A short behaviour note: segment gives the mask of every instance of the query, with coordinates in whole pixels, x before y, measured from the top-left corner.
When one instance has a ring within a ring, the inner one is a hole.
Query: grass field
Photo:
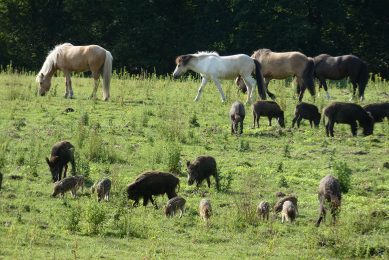
[[[273,126],[267,126],[267,119],[261,119],[261,127],[253,130],[251,108],[246,106],[245,132],[239,137],[231,135],[228,114],[231,103],[236,100],[244,101],[246,96],[237,93],[232,82],[222,82],[228,99],[226,104],[221,103],[219,94],[213,84],[207,85],[199,103],[193,102],[199,83],[196,79],[174,81],[153,76],[143,79],[116,74],[111,82],[111,101],[89,100],[93,82],[90,78],[73,77],[74,100],[63,99],[64,77],[53,78],[51,91],[44,97],[36,96],[36,85],[34,75],[3,72],[0,76],[0,171],[4,174],[3,187],[0,192],[0,259],[91,259],[103,258],[114,259],[237,259],[258,258],[297,259],[359,258],[369,257],[389,258],[389,169],[383,165],[389,162],[389,122],[376,124],[374,134],[368,137],[352,137],[348,125],[335,125],[335,138],[326,138],[323,125],[313,130],[305,120],[299,130],[290,128],[296,101],[293,84],[275,80],[270,85],[286,115],[286,129],[281,129],[274,119]],[[64,198],[51,198],[52,183],[45,157],[50,155],[51,146],[59,140],[69,140],[76,146],[77,172],[87,177],[87,188],[96,180],[108,175],[113,181],[111,202],[97,203],[96,194],[91,194],[88,188],[74,200],[68,193]],[[187,210],[182,218],[166,219],[162,211],[168,197],[157,197],[158,211],[151,206],[134,208],[127,201],[124,191],[127,184],[143,171],[152,169],[166,171],[176,168],[180,161],[182,166],[178,175],[181,181],[180,195],[187,199]],[[326,175],[349,176],[351,171],[350,191],[344,195],[338,223],[331,225],[330,218],[317,229],[314,225],[318,212],[317,190],[320,179]],[[209,190],[204,183],[199,190],[187,185],[185,163],[200,155],[210,155],[216,158],[221,179],[221,191],[217,192],[213,185]],[[295,223],[281,223],[280,216],[271,216],[272,221],[262,222],[256,217],[255,210],[259,201],[266,200],[275,204],[277,191],[296,194],[299,200],[299,214]],[[378,79],[369,83],[364,104],[389,100],[389,83]],[[202,196],[210,198],[215,214],[206,225],[198,215],[197,208]],[[332,82],[330,90],[331,96],[338,101],[348,101],[351,91],[350,86],[336,87]],[[315,103],[321,109],[330,103],[322,91]],[[307,92],[303,101],[314,102]],[[63,112],[68,107],[75,109],[73,113]]]

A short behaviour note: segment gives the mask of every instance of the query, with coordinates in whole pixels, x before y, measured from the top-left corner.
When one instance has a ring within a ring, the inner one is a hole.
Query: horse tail
[[[306,66],[303,72],[303,77],[302,75],[303,81],[303,85],[304,83],[307,87],[311,95],[313,96],[315,95],[314,78],[315,66],[314,62],[312,58],[308,57],[308,61],[306,64]]]
[[[361,67],[359,71],[358,77],[357,78],[359,86],[359,93],[360,97],[364,96],[364,92],[369,79],[368,69],[367,68],[367,64],[363,61],[361,59]]]
[[[106,51],[106,56],[104,64],[103,73],[103,98],[106,102],[109,99],[110,95],[110,83],[112,72],[112,62],[113,58],[110,52],[108,51]]]
[[[258,93],[263,100],[266,100],[266,92],[264,86],[264,82],[263,77],[261,71],[261,64],[255,59],[253,59],[255,66],[255,74],[257,83]]]

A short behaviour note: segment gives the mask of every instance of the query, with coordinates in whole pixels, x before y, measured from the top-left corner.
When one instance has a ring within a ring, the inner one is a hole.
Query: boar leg
[[[300,125],[300,124],[303,118],[300,116],[297,120],[297,126],[299,129]],[[312,123],[311,126],[312,128]]]
[[[350,123],[351,131],[353,136],[356,136],[357,134],[357,124],[354,120],[354,122]]]
[[[208,187],[209,189],[210,187],[210,178],[208,176],[206,179]]]
[[[292,128],[294,128],[296,122],[299,117],[297,114],[293,119],[292,122]]]
[[[312,120],[309,120],[310,125],[311,129],[313,127],[312,122]]]
[[[66,178],[67,168],[68,170],[68,166],[66,163],[64,166],[64,171],[63,178]],[[61,178],[61,174],[62,170],[61,168],[60,175],[60,180]]]
[[[269,122],[269,126],[271,126],[271,123],[272,117],[268,117]]]

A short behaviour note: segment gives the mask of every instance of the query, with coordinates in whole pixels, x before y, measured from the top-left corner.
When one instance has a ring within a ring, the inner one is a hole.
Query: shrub
[[[343,162],[334,162],[333,167],[334,174],[337,178],[339,180],[340,186],[342,193],[347,193],[349,190],[351,186],[351,180],[352,170],[348,167],[347,163]]]
[[[181,147],[179,144],[175,143],[169,143],[164,147],[166,152],[165,154],[166,156],[166,158],[165,158],[168,169],[168,171],[175,173],[177,173],[177,174],[181,172],[181,164],[180,160],[181,154]]]
[[[73,233],[79,231],[80,229],[79,224],[81,216],[81,208],[77,207],[78,208],[70,208],[68,213],[65,219],[65,228],[69,231]]]
[[[83,211],[84,218],[87,224],[87,228],[86,232],[90,234],[97,234],[100,232],[102,224],[103,224],[106,219],[106,213],[102,205],[100,205],[96,202],[90,202],[87,206],[84,212]]]

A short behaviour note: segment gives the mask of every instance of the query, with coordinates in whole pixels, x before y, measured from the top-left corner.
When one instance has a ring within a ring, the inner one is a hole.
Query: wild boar
[[[240,124],[240,129],[239,133],[242,134],[243,132],[243,122],[245,118],[245,110],[244,106],[241,102],[237,101],[232,104],[229,114],[231,122],[231,134],[238,134],[238,128]]]
[[[72,166],[72,175],[76,175],[75,174],[76,167],[74,157],[74,146],[70,142],[66,141],[62,141],[55,144],[52,148],[51,155],[50,159],[46,157],[46,161],[49,166],[52,176],[53,183],[62,179],[62,172],[64,167],[64,172],[63,176],[65,179],[66,175],[68,166],[67,165],[69,161]]]
[[[107,178],[105,178],[101,180],[96,182],[92,187],[92,192],[93,194],[96,190],[98,201],[99,202],[104,199],[107,201],[109,201],[110,192],[111,188],[111,180]]]
[[[357,120],[359,124],[363,129],[363,134],[367,136],[373,134],[374,124],[374,120],[372,116],[368,113],[360,106],[353,103],[334,102],[328,106],[324,109],[324,113],[323,122],[325,125],[325,117],[329,118],[328,119],[328,123],[326,125],[326,132],[327,136],[331,135],[332,138],[334,135],[334,127],[335,123],[349,124],[351,127],[351,131],[353,136],[357,136]]]
[[[173,198],[168,201],[166,206],[165,207],[165,213],[166,217],[173,217],[179,209],[180,212],[180,216],[179,217],[181,218],[183,214],[184,213],[186,200],[183,198],[179,196]]]
[[[282,207],[281,218],[282,219],[281,222],[284,223],[284,221],[291,222],[292,222],[295,220],[297,213],[297,211],[295,207],[294,203],[288,200],[284,202]]]
[[[239,94],[239,90],[240,91],[245,94],[247,92],[247,88],[246,85],[240,75],[235,79],[235,83],[238,89],[237,93],[238,92]]]
[[[195,181],[198,188],[204,179],[206,179],[208,186],[209,189],[210,187],[210,176],[214,176],[216,184],[216,189],[219,190],[219,180],[217,172],[217,167],[216,162],[214,158],[210,156],[200,156],[196,158],[196,160],[192,163],[189,162],[191,161],[187,161],[188,179],[188,185],[192,185]]]
[[[63,179],[54,183],[54,187],[53,192],[51,196],[54,197],[60,194],[64,197],[64,194],[69,190],[74,198],[78,195],[76,193],[78,189],[80,186],[80,178],[78,178],[75,176],[71,176]]]
[[[285,201],[291,201],[294,205],[296,209],[297,213],[298,211],[298,201],[297,197],[296,197],[292,195],[288,195],[288,196],[281,197],[276,203],[273,208],[274,212],[278,213],[281,212],[283,205]]]
[[[389,102],[385,102],[383,103],[379,103],[371,104],[364,106],[365,111],[369,112],[373,118],[374,120],[374,122],[383,122],[386,116],[387,120],[389,120]]]
[[[257,210],[257,215],[262,218],[262,220],[269,220],[270,205],[269,203],[265,201],[261,201],[258,205]]]
[[[259,120],[261,116],[267,116],[269,121],[269,126],[271,126],[272,117],[273,118],[277,118],[279,124],[283,129],[285,126],[284,117],[284,113],[276,102],[272,101],[258,101],[253,104],[253,112],[254,122],[253,126],[255,129],[255,123],[257,123],[257,127],[259,128]]]
[[[295,116],[292,122],[292,126],[293,128],[295,124],[297,121],[297,125],[298,129],[300,126],[300,122],[304,119],[309,120],[309,122],[312,129],[312,124],[313,122],[316,127],[318,127],[320,123],[321,115],[318,109],[315,105],[303,102],[297,105],[296,104],[295,112]]]
[[[204,198],[204,199],[201,200],[199,204],[199,212],[200,216],[204,221],[208,221],[209,219],[212,215],[212,209],[211,205],[210,200]]]
[[[139,199],[143,197],[143,206],[147,206],[149,199],[156,208],[158,208],[157,204],[153,201],[152,195],[163,195],[166,193],[169,199],[177,196],[176,191],[177,186],[179,186],[179,179],[170,173],[160,172],[150,171],[152,172],[146,172],[137,177],[135,181],[127,186],[127,191],[128,199],[134,200],[133,206],[137,206],[139,203]]]
[[[329,204],[329,206],[333,220],[333,223],[335,223],[337,213],[341,205],[341,191],[339,181],[334,177],[330,175],[327,175],[320,181],[318,193],[318,199],[320,204],[319,213],[320,211],[319,217],[316,223],[316,226],[319,227],[322,220],[325,220],[326,212],[326,208],[325,204]]]

